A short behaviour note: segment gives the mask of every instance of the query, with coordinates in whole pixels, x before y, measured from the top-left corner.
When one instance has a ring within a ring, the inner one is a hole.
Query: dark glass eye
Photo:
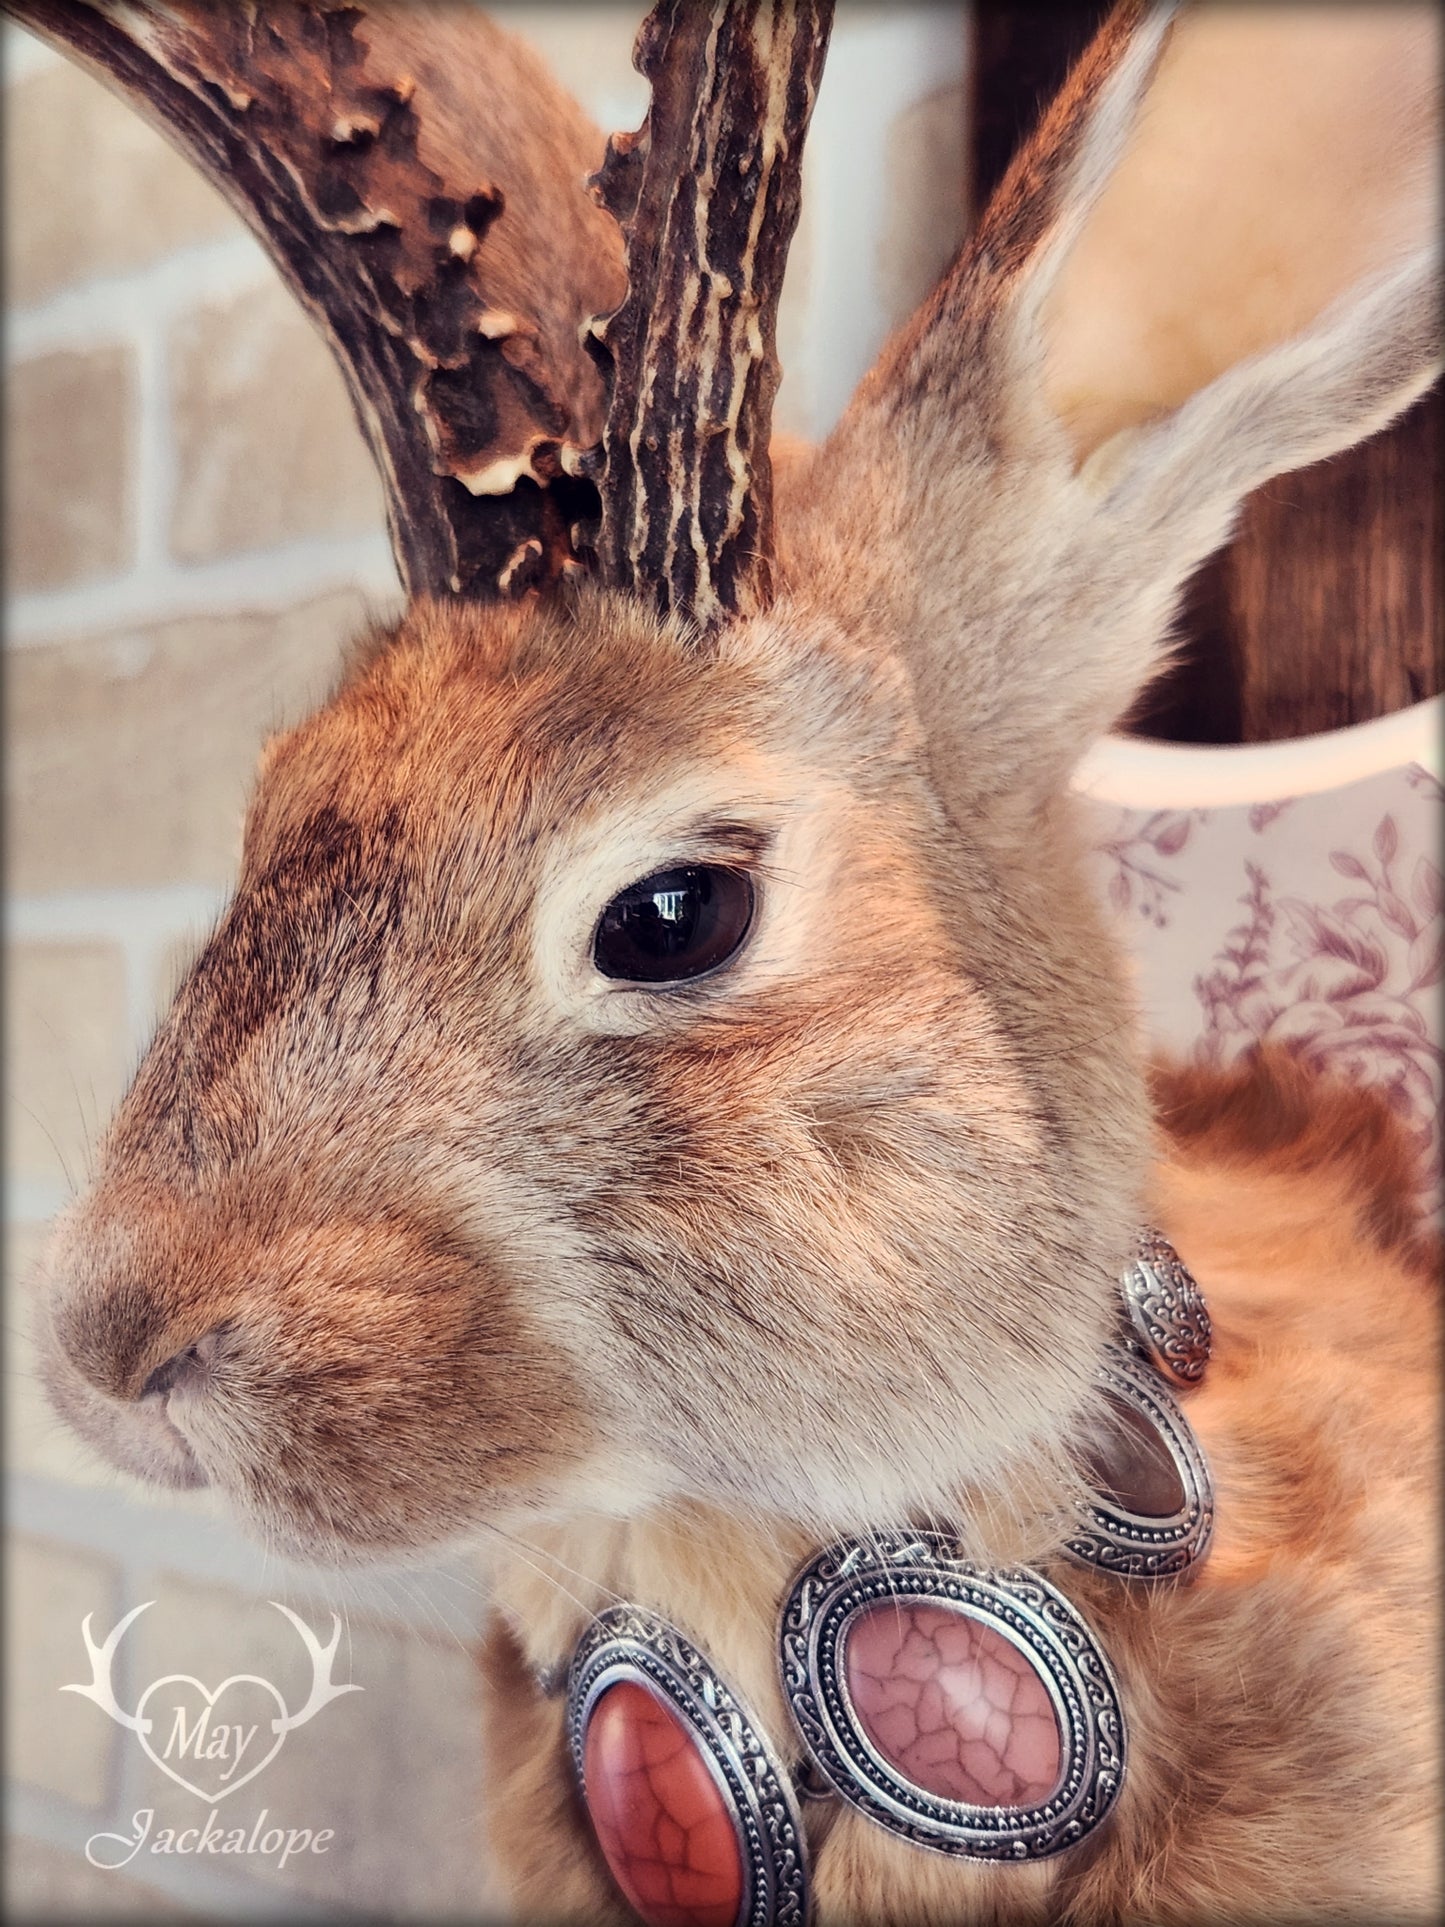
[[[739,949],[750,928],[754,911],[754,885],[745,873],[719,866],[695,865],[658,872],[635,883],[612,900],[603,913],[594,938],[593,955],[598,970],[608,978],[644,983],[667,983],[696,978],[720,966]]]

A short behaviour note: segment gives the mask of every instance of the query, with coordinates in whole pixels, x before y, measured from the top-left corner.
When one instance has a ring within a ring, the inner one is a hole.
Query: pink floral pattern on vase
[[[1432,1208],[1439,1210],[1440,1113],[1445,1074],[1439,989],[1445,964],[1445,885],[1437,855],[1442,787],[1430,771],[1415,763],[1332,791],[1232,808],[1165,811],[1103,810],[1098,846],[1102,885],[1135,959],[1143,1015],[1151,1045],[1202,1063],[1230,1065],[1266,1042],[1296,1051],[1324,1071],[1380,1090],[1411,1131],[1421,1155],[1422,1184]]]
[[[1120,912],[1133,908],[1158,928],[1166,927],[1170,896],[1183,888],[1180,878],[1169,874],[1164,865],[1184,850],[1196,821],[1208,821],[1207,810],[1155,811],[1135,821],[1134,812],[1126,812],[1118,833],[1100,846],[1102,856],[1112,866],[1107,888],[1111,907]]]

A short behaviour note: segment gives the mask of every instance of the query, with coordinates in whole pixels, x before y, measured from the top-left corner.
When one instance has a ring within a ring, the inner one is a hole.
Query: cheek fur
[[[891,1006],[875,987],[860,1009],[825,1011],[783,1043],[735,1034],[719,1036],[712,1051],[675,1052],[655,1079],[664,1100],[651,1120],[653,1155],[647,1183],[600,1201],[591,1220],[595,1252],[611,1278],[604,1315],[647,1389],[633,1414],[700,1498],[719,1491],[806,1517],[856,1524],[860,1505],[886,1517],[939,1487],[976,1479],[1063,1429],[1085,1396],[1104,1305],[1091,1253],[1080,1248],[1061,1268],[1078,1289],[1053,1291],[1022,1258],[1018,1226],[1051,1210],[1041,1132],[980,997],[939,980],[933,1008]]]
[[[460,1253],[378,1235],[324,1233],[309,1238],[278,1290],[235,1401],[216,1410],[247,1415],[231,1454],[250,1505],[350,1540],[420,1546],[462,1532],[498,1508],[540,1501],[596,1448],[588,1391],[562,1353],[528,1317],[501,1268]]]

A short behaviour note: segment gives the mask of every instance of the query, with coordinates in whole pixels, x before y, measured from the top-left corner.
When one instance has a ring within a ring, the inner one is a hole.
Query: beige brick
[[[283,1870],[260,1856],[235,1863],[279,1888],[338,1905],[360,1905],[387,1918],[486,1917],[490,1895],[481,1839],[482,1798],[476,1673],[465,1648],[347,1614],[333,1672],[337,1683],[355,1682],[363,1690],[337,1699],[289,1734],[262,1773],[219,1803],[223,1822],[250,1828],[264,1808],[268,1825],[335,1832],[325,1853],[297,1855]],[[178,1673],[193,1675],[212,1691],[231,1676],[250,1673],[275,1685],[289,1709],[301,1708],[313,1674],[299,1635],[264,1599],[163,1578],[157,1585],[158,1604],[137,1625],[136,1679],[147,1681]],[[195,1825],[209,1810],[203,1801],[150,1766],[144,1782],[146,1803],[154,1797],[157,1825]],[[331,1609],[287,1594],[286,1599],[323,1642],[330,1637]],[[232,1722],[250,1724],[266,1709],[247,1714],[236,1686]],[[187,1767],[200,1786],[203,1768]]]
[[[271,729],[302,714],[325,695],[335,675],[343,642],[364,624],[373,605],[357,592],[343,590],[281,612],[180,619],[141,630],[15,652],[7,666],[10,752],[7,762],[9,888],[21,894],[78,888],[225,882],[234,872],[245,800],[263,739]]]
[[[4,1253],[4,1309],[6,1337],[4,1435],[5,1466],[13,1470],[76,1482],[77,1463],[87,1456],[46,1401],[39,1380],[32,1331],[34,1279],[48,1235],[48,1227],[39,1225],[6,1225]]]
[[[226,304],[200,308],[175,326],[171,359],[177,482],[171,518],[171,547],[178,558],[193,563],[310,536],[383,529],[384,509],[374,465],[354,419],[339,370],[324,343],[278,280],[273,278]]]
[[[64,1922],[70,1927],[79,1922],[131,1919],[195,1922],[218,1917],[200,1914],[174,1902],[156,1888],[134,1878],[129,1867],[110,1871],[91,1866],[80,1853],[70,1853],[13,1833],[7,1841],[3,1881],[4,1919],[17,1922]]]
[[[93,1702],[60,1689],[68,1683],[89,1683],[90,1671],[80,1629],[86,1614],[94,1614],[93,1630],[103,1636],[132,1602],[120,1602],[118,1571],[107,1562],[35,1537],[11,1541],[6,1568],[6,1755],[10,1776],[95,1810],[111,1797],[117,1740],[123,1731]]]
[[[5,266],[8,300],[22,307],[72,284],[135,269],[187,244],[245,231],[216,189],[131,107],[69,60],[14,85],[6,95],[3,140],[5,195]]]
[[[890,329],[907,319],[929,293],[958,250],[965,235],[967,213],[966,96],[961,86],[938,90],[899,114],[889,131],[885,160],[890,221],[879,243],[878,271]]]
[[[96,943],[18,943],[9,948],[5,987],[7,1062],[5,1117],[8,1171],[23,1180],[82,1182],[90,1149],[123,1091],[128,1062],[124,957],[116,946]]]
[[[113,347],[82,352],[66,351],[23,360],[8,370],[5,399],[5,552],[10,592],[50,588],[115,574],[127,564],[133,550],[132,470],[134,427],[134,373],[129,351]]]

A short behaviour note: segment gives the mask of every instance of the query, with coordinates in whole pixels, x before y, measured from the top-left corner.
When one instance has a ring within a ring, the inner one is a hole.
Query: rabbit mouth
[[[98,1393],[77,1374],[65,1369],[63,1354],[50,1353],[41,1368],[46,1390],[56,1411],[96,1451],[121,1470],[147,1482],[177,1491],[205,1487],[211,1482],[194,1449],[170,1413],[167,1393],[152,1394],[135,1403],[121,1404]]]
[[[161,1482],[175,1487],[194,1488],[206,1486],[210,1481],[191,1443],[171,1416],[169,1395],[160,1393],[142,1401],[142,1410],[135,1415],[148,1427],[143,1442],[153,1464],[158,1454],[164,1469],[159,1476]],[[157,1401],[154,1410],[144,1410],[153,1400]]]

